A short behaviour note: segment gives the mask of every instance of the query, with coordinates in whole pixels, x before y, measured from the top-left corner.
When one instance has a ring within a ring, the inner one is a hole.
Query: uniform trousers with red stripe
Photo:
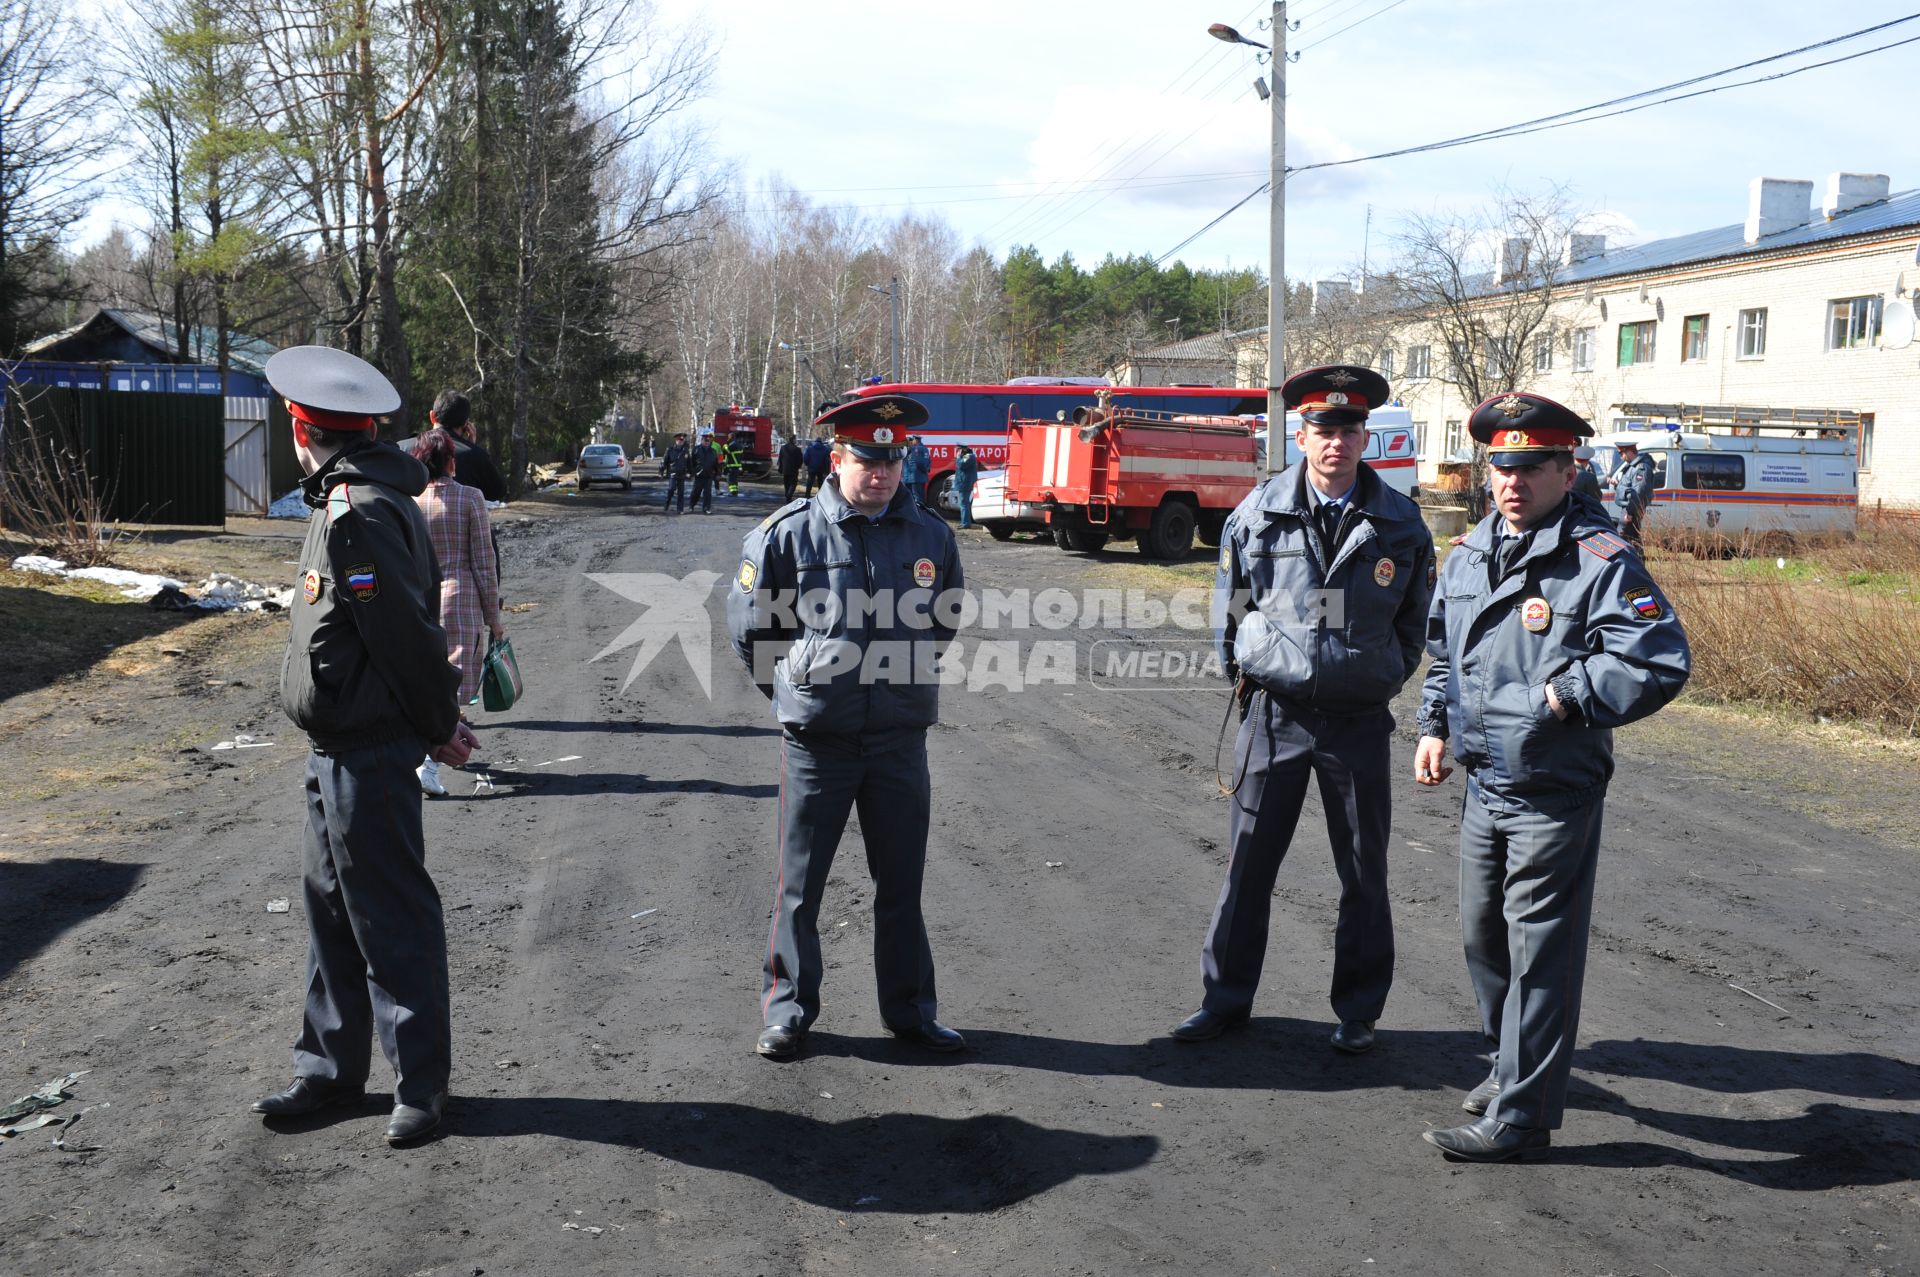
[[[925,729],[864,735],[819,734],[788,728],[781,741],[782,774],[779,816],[779,877],[763,980],[763,1023],[807,1030],[819,1015],[823,966],[818,921],[827,879],[850,814],[858,810],[874,892],[874,955],[880,1015],[889,1028],[912,1030],[933,1023],[937,1010],[934,965],[920,904],[931,803]]]

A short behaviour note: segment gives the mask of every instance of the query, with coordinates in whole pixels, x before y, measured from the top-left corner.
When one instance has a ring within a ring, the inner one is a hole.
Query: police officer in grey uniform
[[[1575,475],[1572,491],[1577,495],[1589,500],[1595,506],[1605,510],[1604,494],[1597,474],[1592,465],[1594,451],[1591,446],[1582,444],[1574,449]]]
[[[1642,545],[1645,512],[1651,500],[1653,485],[1653,465],[1651,459],[1640,454],[1636,444],[1622,441],[1618,446],[1622,458],[1612,475],[1614,486],[1614,504],[1619,532],[1637,551]]]
[[[428,483],[423,465],[375,436],[375,415],[397,410],[400,397],[376,368],[345,352],[319,346],[282,350],[267,363],[266,379],[288,404],[311,519],[303,548],[281,689],[284,711],[311,739],[305,782],[304,901],[310,939],[303,1029],[294,1047],[294,1080],[286,1090],[256,1100],[252,1111],[271,1118],[303,1114],[362,1096],[375,1034],[396,1075],[395,1104],[384,1138],[395,1146],[419,1139],[440,1125],[452,1062],[447,957],[441,901],[425,866],[420,789],[414,770],[423,754],[457,767],[478,743],[456,707],[459,672],[447,659],[446,638],[438,620],[439,571],[425,523],[413,499]]]
[[[1387,883],[1392,721],[1387,705],[1419,664],[1434,563],[1433,540],[1415,503],[1386,485],[1361,459],[1368,441],[1367,416],[1391,396],[1386,379],[1368,368],[1330,365],[1290,377],[1281,390],[1286,406],[1302,412],[1296,440],[1304,459],[1254,490],[1229,517],[1223,532],[1213,605],[1217,652],[1229,674],[1238,674],[1244,714],[1235,749],[1229,868],[1203,951],[1203,1006],[1172,1031],[1178,1041],[1202,1041],[1248,1019],[1265,957],[1273,885],[1297,825],[1311,775],[1318,779],[1341,890],[1330,1001],[1339,1024],[1331,1044],[1347,1054],[1368,1051],[1392,982],[1394,947]]]
[[[1497,508],[1453,551],[1440,574],[1427,627],[1432,663],[1423,691],[1413,778],[1433,786],[1449,777],[1448,749],[1467,771],[1460,849],[1460,909],[1467,964],[1495,1068],[1462,1103],[1478,1120],[1423,1136],[1456,1160],[1504,1161],[1547,1148],[1561,1121],[1578,1022],[1605,790],[1613,770],[1612,729],[1653,714],[1679,693],[1690,672],[1690,653],[1680,622],[1631,547],[1588,505],[1572,495],[1572,449],[1592,428],[1567,408],[1536,394],[1509,393],[1481,403],[1469,420],[1472,437],[1487,445]]]
[[[770,939],[764,965],[760,1054],[775,1059],[793,1056],[819,1013],[822,969],[818,916],[828,874],[849,814],[857,806],[875,889],[875,958],[881,1019],[891,1034],[935,1051],[961,1051],[963,1036],[938,1022],[933,962],[920,903],[931,802],[926,736],[938,713],[934,657],[953,638],[956,613],[936,605],[942,595],[955,599],[965,585],[954,537],[943,519],[922,509],[900,481],[908,429],[928,419],[923,404],[893,395],[860,399],[830,411],[816,423],[833,431],[834,473],[814,496],[784,505],[745,538],[741,565],[727,602],[732,646],[772,705],[782,729],[779,870]]]

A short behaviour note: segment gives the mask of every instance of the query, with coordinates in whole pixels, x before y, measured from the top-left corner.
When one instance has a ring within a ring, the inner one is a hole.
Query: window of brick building
[[[1764,357],[1766,348],[1767,322],[1768,312],[1766,308],[1740,310],[1739,316],[1738,359],[1758,359]]]
[[[1881,299],[1878,295],[1834,300],[1829,304],[1828,328],[1828,350],[1869,347],[1878,341],[1881,330]]]
[[[1695,315],[1686,317],[1683,322],[1682,362],[1703,362],[1707,359],[1708,345],[1708,315]]]
[[[1619,326],[1618,355],[1617,360],[1618,366],[1627,366],[1652,363],[1654,359],[1657,321],[1643,321],[1634,323],[1624,323]]]

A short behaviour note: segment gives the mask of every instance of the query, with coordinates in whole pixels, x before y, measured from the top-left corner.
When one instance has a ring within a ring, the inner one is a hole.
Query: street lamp
[[[900,353],[901,347],[898,291],[899,285],[898,275],[893,275],[888,288],[872,284],[865,285],[869,290],[885,295],[889,298],[891,326],[890,371],[889,379],[892,384],[900,383]]]
[[[1267,51],[1271,88],[1256,80],[1255,88],[1271,108],[1270,177],[1270,243],[1268,395],[1268,467],[1270,475],[1283,468],[1285,451],[1282,440],[1286,417],[1279,390],[1284,378],[1285,289],[1284,263],[1285,159],[1285,67],[1287,63],[1285,0],[1275,0],[1271,13],[1272,47],[1244,36],[1227,23],[1213,23],[1207,28],[1210,35],[1224,42],[1245,45]]]

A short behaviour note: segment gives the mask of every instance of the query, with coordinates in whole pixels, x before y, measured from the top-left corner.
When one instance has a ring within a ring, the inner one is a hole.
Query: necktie
[[[1344,504],[1332,502],[1321,502],[1317,512],[1318,526],[1323,546],[1329,559],[1339,550],[1337,540],[1344,510]]]
[[[1496,549],[1496,580],[1503,579],[1517,566],[1524,555],[1529,539],[1524,536],[1501,536]]]

